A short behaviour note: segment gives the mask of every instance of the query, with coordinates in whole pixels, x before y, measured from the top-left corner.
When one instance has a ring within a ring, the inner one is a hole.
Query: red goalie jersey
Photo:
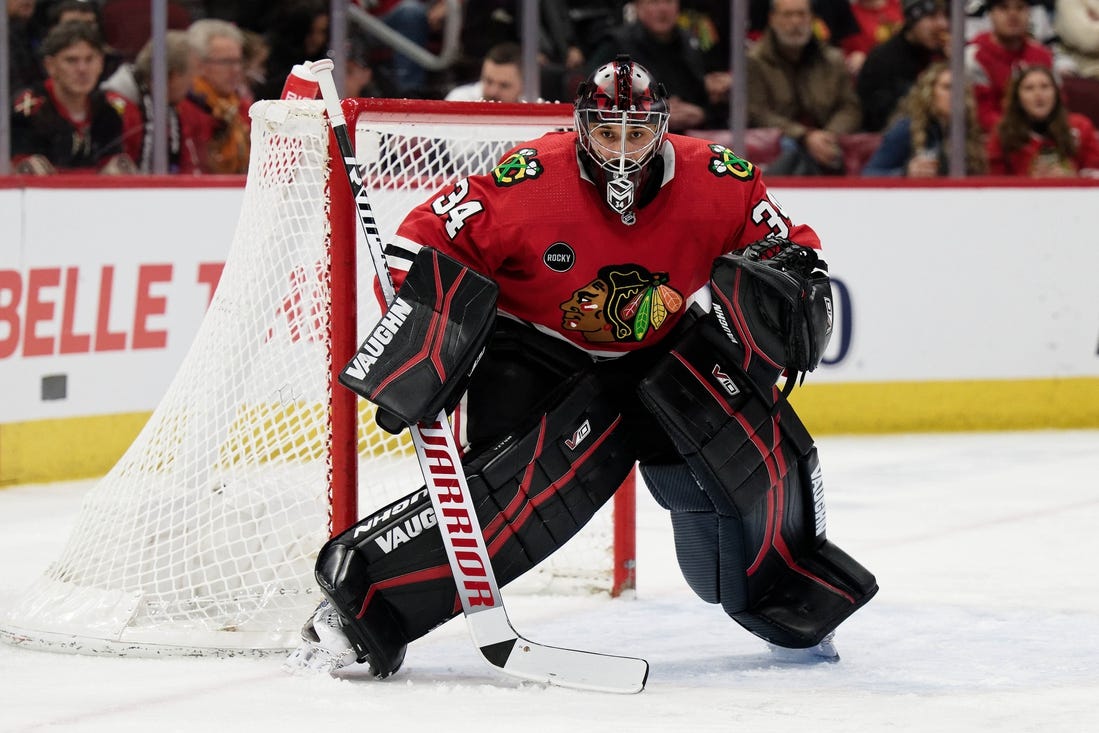
[[[596,356],[612,356],[653,345],[670,332],[694,298],[704,297],[714,259],[771,235],[818,249],[821,243],[810,227],[793,224],[767,190],[757,169],[725,147],[696,138],[668,135],[660,156],[659,191],[640,207],[631,225],[609,208],[578,160],[575,133],[552,133],[514,148],[490,173],[462,180],[410,212],[386,252],[398,286],[415,253],[424,245],[437,248],[496,281],[500,288],[498,310],[565,339]]]

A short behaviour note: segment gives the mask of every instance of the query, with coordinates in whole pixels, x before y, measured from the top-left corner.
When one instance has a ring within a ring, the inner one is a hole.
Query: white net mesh
[[[0,633],[8,641],[77,651],[123,653],[239,653],[290,648],[296,644],[300,627],[320,598],[311,574],[316,553],[327,537],[331,477],[329,270],[328,131],[320,102],[262,102],[253,107],[253,154],[238,227],[217,291],[189,354],[146,427],[115,467],[89,493],[62,554],[6,615]],[[477,124],[460,116],[428,123],[365,109],[356,126],[356,146],[383,241],[393,234],[406,211],[458,175],[491,168],[508,148],[553,126],[545,121]],[[407,434],[398,438],[375,428],[369,406],[359,401],[360,509],[372,510],[420,485],[419,471]],[[610,588],[613,537],[609,507],[577,540],[522,582],[528,589]],[[380,315],[371,287],[369,257],[359,256],[359,329],[365,334]]]

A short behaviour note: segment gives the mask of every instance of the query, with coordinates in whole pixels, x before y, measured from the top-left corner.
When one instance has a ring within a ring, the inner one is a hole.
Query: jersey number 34
[[[464,179],[457,183],[451,192],[440,196],[430,203],[434,213],[441,217],[446,215],[446,231],[450,239],[454,239],[465,224],[466,219],[473,215],[483,211],[483,205],[478,200],[463,202],[469,191],[468,180]]]

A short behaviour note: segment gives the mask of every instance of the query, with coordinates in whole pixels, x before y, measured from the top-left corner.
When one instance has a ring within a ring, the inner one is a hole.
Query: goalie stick
[[[432,420],[410,427],[418,459],[430,497],[470,634],[485,662],[505,673],[524,679],[570,688],[621,693],[636,693],[644,689],[649,664],[643,659],[547,646],[530,641],[517,633],[508,617],[460,461],[458,450],[444,410]],[[369,251],[386,303],[392,303],[396,294],[372,209],[357,163],[350,136],[332,74],[333,62],[324,58],[309,65],[319,82],[321,94],[344,166]]]

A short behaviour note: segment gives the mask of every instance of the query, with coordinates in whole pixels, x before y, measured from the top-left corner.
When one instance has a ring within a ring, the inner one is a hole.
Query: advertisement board
[[[1095,287],[1099,250],[1094,244],[1094,208],[1099,192],[1095,186],[983,186],[978,182],[940,186],[772,184],[774,196],[791,217],[818,230],[833,280],[835,330],[823,363],[791,397],[813,432],[1099,426],[1099,295]],[[191,182],[187,186],[117,187],[0,187],[0,211],[8,229],[0,244],[0,485],[44,475],[94,475],[109,467],[163,395],[199,327],[231,246],[243,192],[240,182],[204,187]],[[73,433],[94,435],[79,457],[67,452],[59,465],[56,445],[73,444]]]

